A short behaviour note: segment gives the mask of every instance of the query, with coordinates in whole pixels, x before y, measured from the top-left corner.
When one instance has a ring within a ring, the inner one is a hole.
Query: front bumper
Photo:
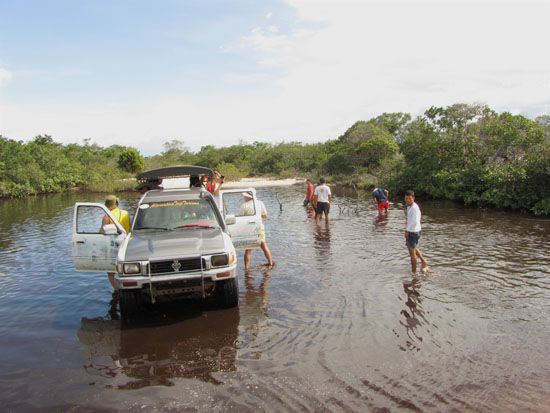
[[[215,282],[236,277],[236,263],[230,266],[200,271],[159,275],[151,276],[142,275],[128,276],[115,275],[115,281],[116,289],[123,290],[138,290],[147,287],[153,287],[180,281],[191,281],[195,280],[204,283]]]

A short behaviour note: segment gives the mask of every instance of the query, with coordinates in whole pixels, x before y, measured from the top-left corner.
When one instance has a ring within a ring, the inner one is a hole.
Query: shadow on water
[[[108,379],[108,385],[121,389],[137,389],[155,385],[173,386],[176,378],[191,378],[214,384],[222,384],[221,380],[215,377],[215,373],[232,372],[236,370],[235,364],[237,349],[238,328],[240,320],[239,308],[225,309],[218,309],[212,304],[186,300],[159,305],[141,312],[128,322],[117,319],[91,318],[82,318],[80,327],[77,333],[78,339],[86,348],[88,355],[88,361],[83,367],[89,375]],[[109,313],[117,316],[114,299],[110,305]]]

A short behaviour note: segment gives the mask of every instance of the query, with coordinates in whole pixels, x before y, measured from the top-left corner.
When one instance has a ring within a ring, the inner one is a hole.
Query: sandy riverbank
[[[246,187],[251,187],[253,188],[264,187],[289,186],[300,183],[304,183],[306,179],[298,178],[277,179],[265,178],[244,178],[237,181],[228,181],[224,183],[223,187],[228,189]]]
[[[300,178],[274,179],[269,178],[245,178],[235,181],[227,181],[223,184],[223,188],[227,189],[244,188],[276,187],[281,186],[290,186],[296,184],[304,183],[306,179]],[[167,189],[174,188],[185,188],[189,186],[189,182],[188,178],[176,178],[172,179],[167,179],[163,180],[163,187]]]

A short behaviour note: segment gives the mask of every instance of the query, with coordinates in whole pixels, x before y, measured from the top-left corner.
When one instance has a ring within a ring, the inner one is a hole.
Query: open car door
[[[117,220],[113,217],[108,209],[104,205],[97,203],[83,203],[75,203],[73,223],[72,244],[72,252],[74,265],[77,271],[90,272],[106,271],[107,272],[114,272],[119,245],[120,245],[126,236],[126,232]],[[102,226],[102,220],[104,215],[108,215],[111,219],[111,224]]]
[[[261,242],[262,221],[261,212],[256,195],[255,189],[249,188],[247,189],[221,190],[219,206],[228,228],[233,243],[236,249],[251,249],[259,247]]]

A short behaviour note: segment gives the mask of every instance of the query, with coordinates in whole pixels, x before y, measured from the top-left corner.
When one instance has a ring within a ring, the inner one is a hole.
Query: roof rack
[[[179,178],[191,176],[198,176],[205,175],[212,176],[213,172],[210,168],[199,166],[180,165],[178,166],[171,166],[149,170],[137,175],[136,180],[140,183],[159,181],[168,178]]]

